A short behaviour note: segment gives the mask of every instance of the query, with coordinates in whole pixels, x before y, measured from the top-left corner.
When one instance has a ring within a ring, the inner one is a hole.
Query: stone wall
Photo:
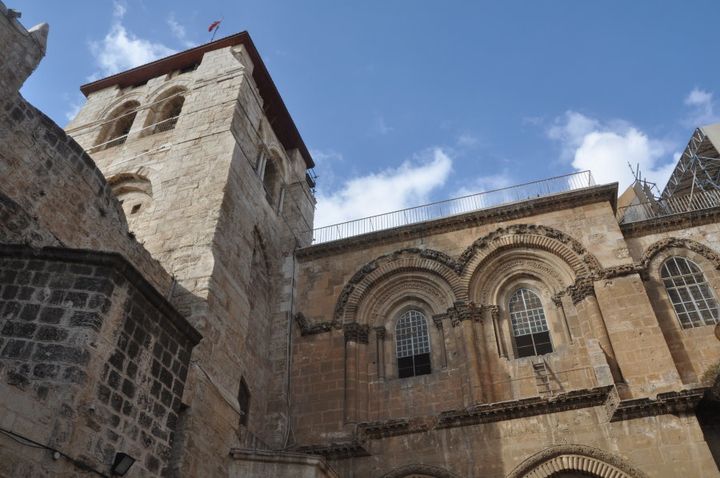
[[[35,250],[22,246],[1,246],[0,254],[0,359],[3,429],[21,438],[19,443],[5,440],[2,474],[13,477],[30,468],[33,476],[74,476],[79,465],[106,473],[117,452],[125,452],[139,461],[133,468],[134,476],[156,476],[170,467],[171,449],[192,349],[201,337],[120,256],[58,248]],[[22,445],[27,438],[42,445],[48,450],[56,450],[70,458],[54,462],[38,450]]]

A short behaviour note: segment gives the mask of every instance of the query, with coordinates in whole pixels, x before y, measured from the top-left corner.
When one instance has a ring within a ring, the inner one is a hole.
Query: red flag
[[[208,32],[210,32],[219,27],[221,20],[219,20],[211,23],[208,29]]]

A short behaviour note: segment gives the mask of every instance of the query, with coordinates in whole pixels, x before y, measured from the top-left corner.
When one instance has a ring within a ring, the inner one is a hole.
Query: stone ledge
[[[625,238],[638,237],[655,233],[660,233],[699,226],[720,221],[720,207],[711,208],[666,216],[620,225],[621,230]]]
[[[536,397],[512,401],[478,405],[462,410],[445,411],[440,414],[436,428],[447,428],[494,422],[590,407],[603,405],[614,386],[606,386],[591,389],[572,391],[547,399]]]
[[[303,453],[283,451],[278,451],[251,449],[234,448],[230,450],[230,456],[232,460],[251,462],[257,462],[267,464],[294,465],[304,466],[315,469],[327,477],[338,477],[336,471],[329,465],[324,457],[310,455]]]
[[[608,185],[594,186],[563,193],[559,193],[523,201],[429,221],[355,236],[348,238],[310,246],[298,250],[296,254],[298,259],[314,258],[327,256],[369,246],[409,240],[430,234],[438,234],[481,225],[507,221],[536,215],[557,210],[572,208],[599,202],[609,202],[614,210],[616,206],[617,194],[617,182]]]
[[[611,413],[610,418],[611,422],[626,420],[637,418],[667,414],[688,413],[693,412],[710,387],[702,387],[689,390],[685,390],[677,392],[669,392],[660,394],[654,399],[648,398],[644,398],[620,401]]]
[[[297,452],[321,456],[327,459],[341,459],[357,457],[371,456],[364,444],[354,439],[353,441],[327,444],[299,446],[295,449]]]
[[[163,296],[119,253],[95,251],[90,250],[47,247],[40,249],[34,249],[25,245],[11,244],[0,244],[0,257],[25,258],[53,260],[108,267],[120,274],[140,292],[154,306],[162,313],[167,316],[180,331],[187,336],[193,346],[198,344],[202,338],[201,334],[178,312],[170,302]]]

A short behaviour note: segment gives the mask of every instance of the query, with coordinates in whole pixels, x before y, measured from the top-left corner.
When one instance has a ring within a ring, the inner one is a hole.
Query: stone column
[[[375,333],[376,341],[377,372],[377,376],[379,380],[384,380],[386,376],[385,355],[385,336],[386,330],[384,326],[378,326],[373,329]]]
[[[551,299],[555,306],[563,324],[570,344],[574,344],[574,339],[569,325],[563,302],[564,293],[555,294]]]
[[[368,344],[368,326],[355,323],[350,323],[343,326],[345,342],[345,391],[344,395],[345,409],[345,423],[357,423],[362,406],[368,402],[362,398],[367,398],[367,373],[362,373],[361,368],[367,361],[362,359],[366,356],[366,347],[363,346]]]
[[[606,357],[615,383],[625,383],[616,359],[615,352],[608,333],[604,319],[596,298],[593,283],[591,279],[584,279],[571,288],[571,294],[572,300],[577,309],[579,318],[586,321],[589,326],[592,337],[597,340],[599,345]],[[584,333],[586,329],[581,323],[581,329]]]
[[[485,306],[485,313],[487,317],[489,314],[489,319],[492,323],[493,331],[497,353],[500,358],[507,358],[508,356],[507,352],[505,348],[505,343],[502,337],[500,328],[499,319],[499,306],[495,305]]]
[[[447,314],[439,314],[432,317],[433,322],[440,336],[440,343],[441,349],[440,351],[441,361],[440,365],[443,369],[448,367],[447,353],[445,341],[445,336],[443,324],[442,322],[443,318],[447,318]]]

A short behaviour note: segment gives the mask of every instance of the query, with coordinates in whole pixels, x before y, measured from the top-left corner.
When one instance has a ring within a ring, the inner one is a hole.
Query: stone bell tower
[[[169,299],[204,337],[193,353],[186,389],[177,419],[179,432],[172,462],[183,476],[218,476],[225,471],[229,448],[240,446],[276,448],[288,441],[286,384],[289,348],[287,341],[293,299],[294,249],[310,244],[314,210],[313,183],[306,172],[314,163],[248,33],[242,32],[82,86],[88,102],[65,130],[91,155],[121,202],[131,233],[177,280]]]

